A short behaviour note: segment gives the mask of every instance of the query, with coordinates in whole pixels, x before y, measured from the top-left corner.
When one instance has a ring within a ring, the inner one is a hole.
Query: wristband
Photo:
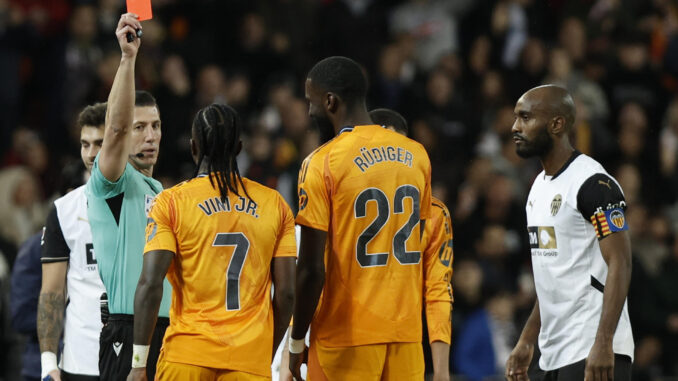
[[[41,352],[41,379],[46,377],[48,374],[50,372],[58,369],[57,360],[56,354],[52,352],[46,352]]]
[[[139,345],[133,344],[132,368],[144,368],[146,367],[149,351],[150,345]]]
[[[303,339],[294,339],[290,337],[289,342],[289,352],[292,354],[298,354],[304,352],[306,346],[305,345],[305,340]]]

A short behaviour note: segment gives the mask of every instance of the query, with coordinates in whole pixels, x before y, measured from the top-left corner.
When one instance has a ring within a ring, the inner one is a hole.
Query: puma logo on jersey
[[[611,190],[611,187],[609,183],[610,181],[608,178],[607,182],[601,181],[603,180],[598,180],[598,184],[606,186]]]
[[[113,345],[113,349],[116,354],[116,356],[119,356],[120,353],[122,348],[123,344],[122,342],[115,342],[111,345]]]

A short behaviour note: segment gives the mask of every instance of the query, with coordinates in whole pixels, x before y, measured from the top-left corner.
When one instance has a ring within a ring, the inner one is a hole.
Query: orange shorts
[[[229,370],[209,368],[194,365],[165,361],[162,352],[158,361],[155,380],[158,381],[246,381],[259,381],[266,380],[270,381],[271,377],[265,377],[249,373]]]
[[[373,381],[406,380],[424,380],[424,364],[423,351],[421,343],[398,343],[378,344],[348,347],[325,347],[314,341],[309,349],[308,360],[308,381],[358,380]]]

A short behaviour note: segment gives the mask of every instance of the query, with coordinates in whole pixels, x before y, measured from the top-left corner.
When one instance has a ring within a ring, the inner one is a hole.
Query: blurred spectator
[[[581,67],[583,64],[586,57],[587,41],[586,27],[583,21],[576,17],[569,17],[562,21],[558,36],[558,42],[563,48],[575,67]]]
[[[388,39],[388,26],[387,17],[389,10],[382,1],[372,0],[334,0],[332,1],[324,1],[316,13],[315,18],[316,26],[310,30],[317,30],[316,36],[307,36],[315,41],[317,56],[322,57],[341,55],[350,57],[364,66],[370,75],[374,74],[377,60],[376,54]]]
[[[40,352],[36,324],[38,299],[41,285],[41,232],[31,236],[26,242],[22,244],[13,267],[11,283],[11,306],[12,324],[15,330],[24,336],[25,342],[25,349],[22,356],[23,367],[21,373],[24,381],[35,381],[40,380],[41,371]]]
[[[509,77],[509,81],[511,92],[509,95],[512,99],[518,99],[523,93],[532,88],[541,84],[543,78],[546,72],[547,64],[547,52],[543,41],[537,38],[532,37],[526,41],[519,57],[519,61]]]
[[[657,280],[657,290],[660,296],[662,306],[666,312],[666,317],[663,324],[666,334],[662,335],[663,349],[662,353],[664,369],[670,374],[678,374],[678,364],[675,359],[678,358],[678,295],[675,291],[678,287],[678,240],[673,235],[671,247],[671,254],[663,264],[662,269]]]
[[[510,292],[496,288],[487,284],[488,278],[483,273],[478,263],[472,260],[463,259],[455,263],[455,275],[453,279],[455,294],[455,307],[453,311],[453,337],[451,354],[453,372],[466,377],[470,380],[487,380],[502,379],[503,369],[517,334],[514,318],[516,305]]]
[[[176,169],[184,161],[190,160],[190,150],[189,146],[190,130],[193,115],[192,96],[192,84],[184,61],[179,55],[170,55],[162,62],[160,76],[160,84],[153,92],[158,104],[162,120],[162,128],[161,155],[155,170],[160,175],[176,174]]]
[[[509,69],[515,67],[518,62],[522,50],[527,40],[528,27],[527,22],[527,16],[523,7],[524,1],[514,0],[512,1],[498,1],[496,4],[492,14],[492,31],[495,39],[502,42],[503,47],[502,56],[502,64]]]
[[[631,33],[626,35],[622,34],[619,38],[619,43],[617,51],[618,64],[612,67],[607,80],[607,92],[613,110],[617,110],[624,104],[628,102],[637,102],[653,115],[659,108],[664,106],[664,102],[659,102],[663,97],[658,76],[655,70],[650,66],[647,39],[639,33]]]
[[[64,109],[63,122],[67,125],[74,125],[74,120],[67,119],[74,115],[81,109],[81,105],[89,101],[87,97],[96,78],[96,67],[103,57],[102,49],[97,43],[97,8],[91,4],[82,4],[75,7],[72,12],[69,24],[69,37],[65,49],[65,81],[68,85],[64,87]]]
[[[514,321],[514,303],[509,292],[496,290],[488,291],[491,287],[485,286],[485,301],[483,306],[472,311],[464,320],[459,330],[453,355],[455,372],[467,377],[471,381],[476,381],[500,379],[504,371],[504,365],[509,355],[517,335],[517,331]]]
[[[374,104],[388,108],[399,109],[406,91],[413,78],[413,72],[407,65],[406,54],[400,44],[388,44],[381,51],[378,62],[378,68],[372,91],[372,99]]]
[[[238,39],[232,55],[229,60],[228,68],[234,68],[240,75],[234,77],[241,81],[235,85],[241,86],[246,80],[248,88],[250,82],[254,92],[258,94],[262,91],[266,80],[271,73],[285,69],[287,61],[282,59],[285,53],[284,49],[275,50],[269,35],[268,26],[265,22],[264,18],[258,13],[251,12],[246,14],[242,17],[237,35]]]
[[[666,202],[674,202],[677,200],[676,196],[678,193],[678,98],[674,98],[667,109],[663,119],[663,125],[660,136],[659,145],[659,153],[660,157],[661,173],[664,179],[668,184],[670,191],[664,193],[670,196]]]
[[[0,170],[0,221],[4,221],[0,226],[0,236],[11,243],[16,248],[33,234],[39,231],[44,222],[45,212],[41,199],[39,185],[33,174],[25,167],[16,166]],[[12,256],[10,263],[14,260]]]
[[[416,46],[415,55],[418,66],[424,70],[432,70],[442,55],[457,51],[459,47],[456,16],[466,10],[471,2],[467,0],[452,1],[438,0],[410,0],[393,10],[390,21],[391,34],[397,38],[411,38]]]
[[[196,109],[204,107],[212,103],[226,103],[226,80],[223,71],[217,65],[212,64],[202,67],[198,72],[196,82]]]

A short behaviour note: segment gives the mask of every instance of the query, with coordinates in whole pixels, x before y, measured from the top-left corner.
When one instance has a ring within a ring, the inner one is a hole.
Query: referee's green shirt
[[[155,196],[163,190],[160,182],[137,171],[131,164],[127,163],[123,175],[114,183],[104,177],[99,168],[97,155],[92,169],[91,176],[86,185],[86,191],[88,206],[88,216],[92,234],[94,251],[100,275],[107,291],[109,314],[133,314],[135,290],[140,276],[143,262],[143,251],[145,243],[145,229],[148,211]],[[172,291],[169,282],[165,278],[163,290],[163,296],[158,316],[168,317]]]

